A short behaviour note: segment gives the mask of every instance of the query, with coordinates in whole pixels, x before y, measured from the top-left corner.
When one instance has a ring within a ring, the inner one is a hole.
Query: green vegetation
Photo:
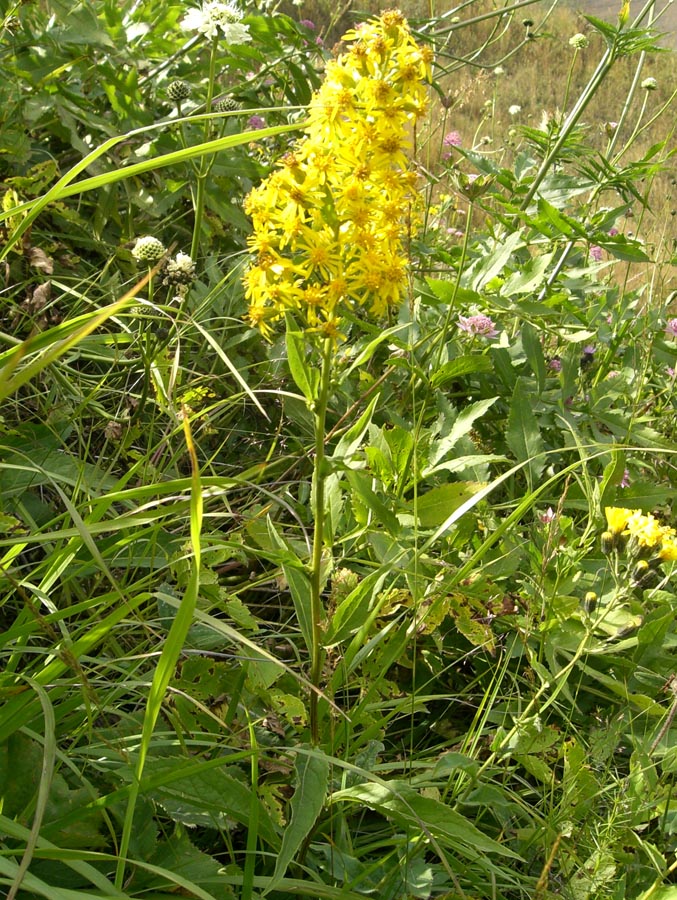
[[[541,0],[403,8],[403,12],[264,3],[242,9],[222,1],[189,6],[147,0],[5,3],[2,20],[0,433],[0,887],[10,900],[287,898],[419,900],[677,900],[677,681],[675,455],[677,449],[673,54],[657,46],[662,4],[651,2],[608,23]]]

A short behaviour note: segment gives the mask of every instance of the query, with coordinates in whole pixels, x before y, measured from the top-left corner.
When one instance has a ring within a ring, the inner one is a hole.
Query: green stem
[[[190,255],[193,260],[197,259],[198,255],[206,192],[206,181],[213,162],[202,158],[196,184],[194,204],[194,225]],[[211,114],[214,92],[216,65],[216,54],[218,37],[215,37],[212,42],[209,66],[209,72],[205,110],[207,117]],[[204,142],[209,140],[211,125],[210,119],[206,118],[204,125]]]
[[[314,528],[310,577],[312,632],[310,681],[314,688],[310,697],[310,722],[311,740],[316,746],[319,742],[318,693],[321,675],[323,657],[322,634],[322,567],[324,543],[325,485],[326,474],[325,445],[326,416],[334,345],[332,338],[325,338],[322,350],[322,367],[319,392],[314,411],[315,443],[315,453],[313,479],[313,500]]]
[[[460,287],[469,244],[469,238],[472,220],[472,216],[474,207],[473,201],[469,200],[466,216],[465,228],[460,260],[457,269],[453,295],[448,307],[443,328],[435,338],[431,341],[430,350],[432,351],[437,343],[437,352],[434,370],[438,369],[440,365],[444,346],[449,330],[452,315],[455,309],[455,301]]]

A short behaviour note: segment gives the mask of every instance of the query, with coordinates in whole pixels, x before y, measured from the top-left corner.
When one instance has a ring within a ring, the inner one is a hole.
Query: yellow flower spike
[[[606,507],[605,514],[608,525],[608,531],[615,535],[622,533],[626,528],[628,521],[631,516],[640,514],[641,510],[632,510],[624,508]]]
[[[408,282],[407,245],[412,227],[421,220],[416,209],[420,203],[417,180],[408,156],[416,120],[425,112],[428,100],[425,83],[430,77],[432,51],[415,43],[402,13],[392,10],[344,35],[344,40],[353,42],[348,51],[327,65],[324,82],[311,100],[306,135],[285,154],[275,172],[249,194],[244,205],[255,229],[248,246],[259,255],[244,278],[251,324],[267,330],[289,310],[297,311],[303,327],[338,339],[341,315],[360,305],[379,318],[400,302]]]

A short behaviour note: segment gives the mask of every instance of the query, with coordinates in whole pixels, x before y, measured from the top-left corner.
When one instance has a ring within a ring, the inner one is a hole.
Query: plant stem
[[[190,255],[192,259],[196,260],[198,256],[206,190],[206,181],[213,162],[203,157],[200,163],[200,168],[197,175],[194,203],[194,224]],[[212,40],[209,67],[209,72],[205,110],[208,117],[211,112],[215,81],[216,55],[218,36]],[[204,142],[209,140],[211,125],[210,119],[206,117],[204,125]]]
[[[316,690],[311,691],[310,702],[310,722],[311,740],[316,746],[319,742],[318,691],[321,674],[323,654],[322,639],[322,603],[321,599],[322,581],[322,567],[324,543],[325,483],[326,476],[325,447],[326,412],[327,410],[333,353],[333,339],[325,338],[322,350],[322,368],[318,396],[314,410],[315,426],[315,451],[312,500],[314,519],[314,527],[310,577],[312,630],[310,682]]]

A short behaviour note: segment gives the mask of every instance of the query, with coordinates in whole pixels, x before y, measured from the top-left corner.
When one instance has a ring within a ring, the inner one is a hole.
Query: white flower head
[[[521,106],[517,104],[512,104],[508,109],[508,111],[509,115],[514,116],[520,113],[521,111]]]
[[[241,44],[251,40],[248,26],[242,24],[243,12],[233,2],[221,2],[221,0],[206,0],[200,8],[191,9],[182,20],[181,26],[184,31],[197,31],[209,39],[215,38],[221,32],[226,41],[230,44]]]

